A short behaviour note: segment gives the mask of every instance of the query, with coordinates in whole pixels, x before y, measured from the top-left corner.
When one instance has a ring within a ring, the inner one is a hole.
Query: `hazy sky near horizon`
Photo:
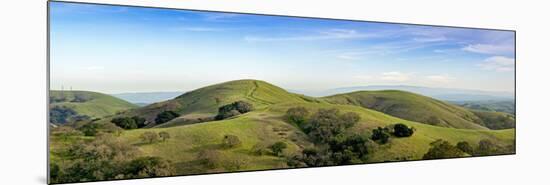
[[[515,32],[505,31],[364,22],[222,13],[131,7],[50,2],[50,89],[70,88],[108,93],[166,91],[186,91],[212,84],[239,79],[254,79],[263,80],[287,89],[311,91],[353,86],[380,85],[406,85],[514,92],[515,52]]]

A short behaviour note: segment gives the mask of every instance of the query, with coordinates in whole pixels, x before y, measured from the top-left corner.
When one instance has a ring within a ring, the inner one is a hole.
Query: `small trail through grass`
[[[254,83],[253,81],[254,87],[247,93],[247,97],[248,97],[253,100],[261,103],[267,105],[275,104],[275,103],[265,100],[255,97],[254,95],[257,91],[258,87],[259,89],[259,84],[255,81]]]

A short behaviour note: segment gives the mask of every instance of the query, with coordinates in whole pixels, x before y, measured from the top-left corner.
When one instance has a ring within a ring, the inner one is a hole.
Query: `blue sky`
[[[51,89],[69,88],[108,93],[164,91],[185,91],[216,83],[239,79],[255,79],[264,80],[287,89],[311,91],[353,86],[380,85],[409,85],[514,92],[515,41],[513,32],[488,30],[345,21],[191,11],[50,2],[51,51],[50,72]]]

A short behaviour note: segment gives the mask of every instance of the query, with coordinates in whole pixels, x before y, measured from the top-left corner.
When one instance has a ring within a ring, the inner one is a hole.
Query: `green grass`
[[[241,100],[248,102],[253,104],[255,108],[260,109],[269,105],[287,101],[296,101],[305,102],[307,97],[302,96],[289,93],[283,89],[265,82],[256,80],[237,80],[209,86],[189,92],[170,100],[153,104],[130,111],[126,115],[138,115],[153,123],[156,115],[165,110],[172,110],[188,117],[207,117],[216,115],[219,107]],[[173,123],[167,122],[162,126],[179,125],[179,123]]]
[[[473,113],[483,120],[484,126],[491,129],[502,129],[515,128],[515,124],[516,120],[514,115],[508,113],[500,112],[488,111],[484,111],[472,110]]]
[[[369,109],[361,105],[374,97],[385,97],[387,105],[395,105],[404,100],[406,105],[396,109],[402,111],[406,108],[411,108],[410,112],[405,112],[411,115],[436,114],[442,114],[442,119],[463,119],[460,115],[468,115],[473,114],[455,106],[449,106],[442,102],[417,95],[408,93],[393,91],[376,92],[376,94],[360,95],[349,94],[321,99],[317,99],[293,94],[266,82],[250,80],[239,80],[215,85],[199,89],[182,95],[175,99],[132,110],[125,114],[153,115],[160,110],[176,110],[184,116],[197,117],[215,114],[219,106],[239,100],[245,100],[256,106],[254,111],[226,120],[206,122],[179,126],[175,124],[165,128],[156,127],[143,129],[127,130],[120,135],[121,139],[139,148],[143,156],[157,156],[171,161],[179,175],[228,171],[222,167],[210,169],[200,164],[197,159],[200,151],[211,149],[221,151],[224,160],[245,159],[247,164],[238,170],[255,170],[283,168],[287,167],[284,158],[267,155],[258,156],[251,153],[253,146],[260,143],[274,143],[278,141],[284,141],[289,147],[283,152],[289,157],[305,148],[313,145],[307,136],[297,127],[284,121],[283,116],[290,107],[302,106],[313,112],[323,108],[335,108],[343,112],[354,112],[360,115],[361,121],[350,131],[361,134],[369,134],[372,129],[398,123],[402,123],[415,128],[415,132],[411,137],[403,138],[392,138],[388,144],[372,146],[368,155],[368,162],[375,162],[405,160],[418,160],[429,150],[430,143],[438,139],[444,139],[453,144],[462,141],[467,141],[476,148],[478,142],[483,139],[489,139],[501,146],[514,145],[515,129],[497,130],[491,130],[470,126],[475,129],[465,129],[470,127],[456,123],[439,126],[429,125],[413,119],[408,120],[392,114],[399,115],[404,112],[392,112],[387,114],[382,111]],[[141,141],[140,135],[148,131],[158,132],[167,131],[172,137],[166,141],[149,144]],[[225,149],[220,146],[223,136],[228,134],[237,135],[242,142],[241,146],[231,149]],[[52,161],[64,157],[55,152],[67,144],[54,137],[52,150]]]
[[[199,173],[219,171],[224,169],[208,169],[196,163],[197,157],[200,151],[208,149],[212,149],[219,150],[224,155],[226,160],[235,159],[245,159],[248,165],[241,170],[273,169],[271,168],[285,167],[286,163],[284,159],[268,155],[258,156],[251,154],[250,150],[255,145],[259,143],[273,143],[279,141],[283,141],[289,144],[289,148],[284,152],[291,153],[295,153],[301,148],[311,145],[307,140],[304,134],[294,127],[283,122],[261,111],[254,111],[229,120],[217,121],[189,125],[176,127],[164,128],[138,129],[124,132],[121,137],[133,144],[139,147],[143,154],[147,156],[157,156],[171,160],[175,164],[179,174]],[[171,139],[164,142],[159,142],[151,144],[146,144],[138,138],[143,132],[152,131],[157,132],[166,131],[171,135]],[[242,142],[242,145],[233,149],[223,149],[220,144],[223,138],[226,134],[237,135]],[[286,133],[280,136],[279,133]]]
[[[488,130],[483,125],[481,119],[473,113],[464,108],[446,103],[435,99],[420,95],[403,91],[391,90],[385,90],[383,91],[361,91],[349,93],[330,96],[323,99],[329,102],[339,104],[354,105],[379,111],[397,117],[418,122],[445,127],[467,129]]]
[[[512,145],[515,137],[513,129],[495,131],[485,130],[460,129],[440,127],[401,119],[375,111],[348,105],[333,105],[325,103],[293,102],[285,102],[248,113],[233,119],[166,128],[159,128],[141,129],[124,132],[121,137],[140,148],[144,155],[159,156],[173,161],[179,174],[204,173],[210,172],[223,171],[223,169],[206,169],[195,161],[200,150],[211,149],[219,149],[227,159],[238,158],[248,160],[248,165],[240,170],[247,170],[270,169],[286,167],[284,159],[271,156],[257,156],[250,154],[250,150],[256,143],[283,141],[289,144],[290,148],[284,152],[291,153],[297,153],[302,148],[313,145],[306,136],[297,128],[283,121],[282,116],[289,107],[302,106],[314,111],[320,108],[336,108],[343,112],[357,112],[361,117],[361,121],[353,130],[358,133],[368,133],[372,129],[381,126],[387,126],[399,122],[413,127],[417,130],[411,138],[392,138],[388,144],[371,149],[369,156],[369,162],[375,162],[404,160],[418,160],[428,151],[430,143],[438,139],[443,139],[455,144],[461,141],[469,141],[474,147],[482,139],[489,139],[502,146]],[[169,141],[150,144],[144,144],[138,136],[147,131],[157,132],[166,131],[173,137]],[[225,134],[237,135],[243,143],[241,147],[227,150],[221,149],[220,144],[222,139]],[[281,130],[285,130],[285,136],[277,135]]]
[[[50,93],[50,99],[56,99],[65,98],[67,101],[59,102],[54,102],[50,103],[50,107],[57,106],[65,106],[74,110],[80,115],[85,115],[89,116],[93,118],[100,118],[111,115],[115,114],[118,112],[124,111],[129,109],[136,108],[137,106],[121,99],[108,95],[100,93],[95,92],[83,91],[59,91],[52,90]],[[85,97],[89,101],[81,102],[70,102],[75,99],[75,96]]]

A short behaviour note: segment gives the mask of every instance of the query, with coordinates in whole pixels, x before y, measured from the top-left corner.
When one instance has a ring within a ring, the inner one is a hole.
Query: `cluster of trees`
[[[414,132],[414,128],[413,128],[401,123],[396,123],[398,124],[391,125],[387,127],[379,127],[373,130],[372,131],[371,139],[381,144],[386,144],[392,136],[397,137],[408,137],[412,136]]]
[[[449,142],[441,139],[439,139],[430,144],[431,147],[425,155],[424,153],[423,159],[433,159],[452,158],[468,156],[480,156],[495,155],[509,153],[514,150],[513,146],[505,147],[500,146],[496,144],[492,141],[488,139],[483,139],[479,141],[477,147],[473,147],[469,142],[463,141],[459,142],[455,145],[450,144]]]
[[[133,146],[118,139],[109,134],[102,134],[94,140],[90,142],[78,142],[74,144],[65,151],[66,159],[62,162],[63,166],[57,165],[59,164],[53,161],[50,165],[51,183],[60,183],[103,180],[108,180],[128,178],[138,178],[175,175],[175,171],[170,162],[158,157],[139,157],[139,151]]]
[[[89,116],[83,115],[79,115],[77,112],[70,108],[65,106],[54,106],[50,108],[49,117],[50,115],[50,123],[61,125],[69,123],[77,122],[78,121],[89,120],[90,118]]]
[[[241,101],[236,101],[236,102],[229,104],[223,106],[218,108],[218,113],[215,117],[216,120],[221,120],[235,116],[249,112],[253,110],[253,105],[247,102]]]
[[[287,148],[287,144],[285,142],[279,141],[277,142],[276,142],[269,147],[271,151],[274,154],[272,155],[278,156],[282,155],[283,151],[283,150]]]
[[[255,155],[264,155],[283,156],[284,149],[288,148],[288,144],[282,141],[278,141],[276,142],[260,142],[253,146],[251,150],[251,153]]]
[[[467,155],[461,150],[458,147],[454,146],[447,141],[446,141],[439,139],[429,144],[431,147],[425,155],[424,153],[423,159],[434,159],[449,158],[453,158],[465,156]]]
[[[165,123],[171,120],[180,116],[181,115],[173,111],[163,111],[156,116],[155,121],[156,124],[160,124]]]
[[[126,129],[133,129],[142,128],[146,126],[146,120],[147,119],[136,116],[132,116],[134,117],[117,117],[112,119],[111,122],[112,123],[113,123],[121,128]]]
[[[303,107],[295,107],[287,110],[286,117],[288,121],[296,125],[315,142],[315,147],[304,149],[301,154],[290,157],[287,161],[288,165],[293,167],[314,166],[336,165],[360,163],[366,160],[368,152],[369,139],[363,135],[351,134],[346,131],[356,125],[360,120],[360,116],[354,112],[340,113],[338,109],[320,109],[316,112],[310,115],[309,111]]]
[[[168,132],[164,131],[159,132],[158,134],[155,132],[150,131],[146,131],[140,135],[140,137],[143,142],[151,144],[160,140],[165,141],[168,139],[170,139],[170,135]]]
[[[289,122],[296,124],[296,125],[317,142],[322,143],[326,143],[334,137],[344,133],[345,130],[354,126],[360,119],[359,114],[352,112],[341,114],[338,109],[320,109],[315,113],[313,115],[309,115],[309,111],[303,107],[294,107],[287,110],[286,116]]]

